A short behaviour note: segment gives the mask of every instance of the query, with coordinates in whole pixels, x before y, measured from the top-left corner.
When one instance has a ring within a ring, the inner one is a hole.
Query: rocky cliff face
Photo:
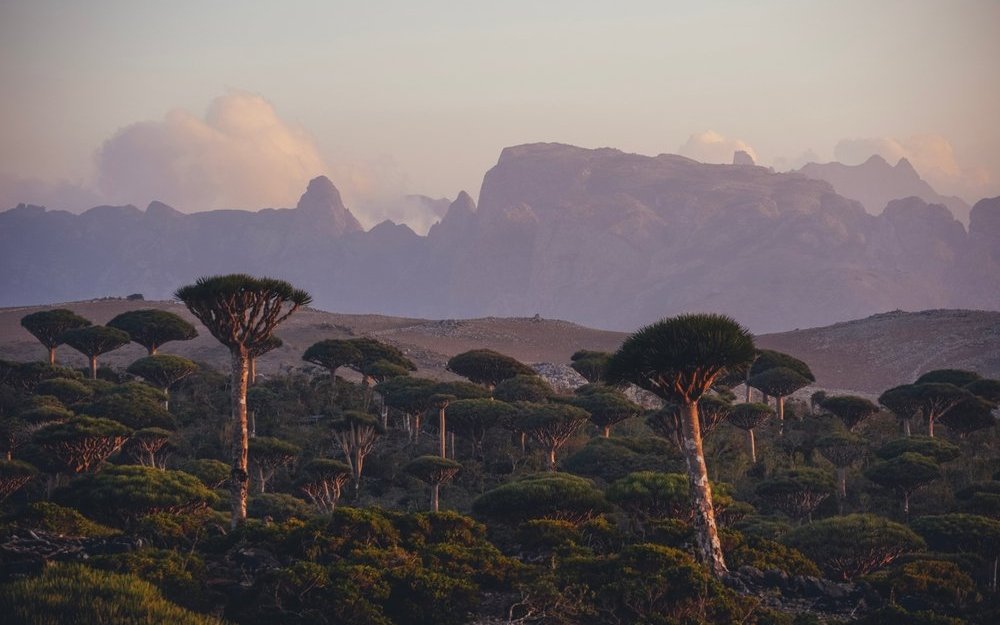
[[[753,165],[706,165],[678,156],[644,157],[610,149],[590,150],[551,143],[508,148],[484,178],[479,207],[463,192],[425,237],[387,221],[365,233],[327,179],[315,179],[295,209],[270,209],[257,212],[217,211],[185,215],[156,202],[144,212],[132,207],[99,207],[79,216],[24,206],[0,214],[0,305],[19,305],[141,292],[150,297],[168,297],[178,287],[202,275],[236,271],[282,277],[311,292],[318,307],[332,310],[446,318],[494,315],[563,318],[598,327],[630,329],[682,311],[726,312],[759,332],[821,325],[889,310],[940,307],[1000,308],[1000,199],[981,202],[975,208],[969,234],[944,208],[914,197],[891,203],[880,216],[869,215],[860,204],[838,195],[828,183],[797,174],[778,174]]]

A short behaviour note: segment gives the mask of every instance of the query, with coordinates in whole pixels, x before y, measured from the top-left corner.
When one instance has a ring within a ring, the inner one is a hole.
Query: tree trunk
[[[928,436],[932,438],[934,437],[934,430],[935,418],[932,414],[928,419]]]
[[[165,410],[169,412],[169,391],[168,387],[163,389],[164,397],[164,410]]]
[[[234,529],[245,524],[247,516],[247,501],[249,488],[248,461],[248,431],[247,396],[249,365],[249,357],[246,349],[242,347],[234,347],[231,351],[232,368],[231,377],[231,398],[233,426],[232,463],[230,480],[231,498],[231,528]]]
[[[446,430],[446,407],[439,407],[439,450],[441,458],[447,458],[446,447],[446,439],[447,435]]]
[[[717,577],[727,572],[715,519],[712,496],[702,444],[697,402],[682,404],[682,411],[684,442],[684,451],[688,472],[690,497],[694,512],[694,525],[699,559]]]
[[[50,347],[48,348],[49,356],[49,365],[51,366],[55,366],[55,362],[56,348],[54,347]]]
[[[450,457],[453,459],[457,459],[455,445],[455,435],[454,431],[449,433],[450,441]]]
[[[752,462],[753,464],[757,463],[756,455],[755,442],[755,437],[754,433],[753,428],[747,430],[749,444]]]
[[[777,413],[779,420],[779,436],[784,436],[784,397],[779,395],[776,399],[777,409]]]
[[[610,426],[605,426],[602,431],[602,435],[605,439],[610,437]]]
[[[906,418],[902,420],[903,422],[903,429],[905,437],[911,437],[911,424],[909,418]]]
[[[148,356],[152,356],[156,355],[158,350],[158,346],[157,345],[153,345],[147,348],[148,352]]]
[[[549,471],[556,471],[556,451],[554,447],[548,450],[548,465],[547,467]]]
[[[89,358],[89,362],[91,377],[92,381],[97,379],[97,360],[96,355],[90,355]]]
[[[249,438],[256,438],[256,410],[250,412],[249,410],[248,415]]]
[[[838,487],[838,514],[843,515],[844,511],[844,503],[846,499],[846,479],[847,467],[837,467]]]
[[[440,484],[435,482],[432,486],[431,507],[432,512],[439,513],[439,492]]]
[[[252,386],[256,384],[256,357],[250,356],[248,364],[248,385]]]
[[[904,517],[908,522],[909,512],[909,493],[903,493],[903,505]]]

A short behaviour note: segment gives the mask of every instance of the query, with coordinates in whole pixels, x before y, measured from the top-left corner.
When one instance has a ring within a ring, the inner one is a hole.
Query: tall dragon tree
[[[231,526],[235,528],[245,523],[249,485],[247,392],[250,360],[252,353],[269,340],[275,328],[297,310],[311,302],[310,295],[284,281],[241,274],[226,275],[201,278],[194,284],[181,287],[175,294],[202,323],[217,340],[230,349],[231,358],[231,398],[232,418],[235,428],[232,450],[231,487]]]
[[[67,309],[52,309],[29,314],[23,317],[19,323],[30,333],[48,350],[49,365],[55,365],[56,348],[63,342],[61,337],[66,331],[89,326],[92,322]]]
[[[609,382],[631,382],[669,402],[681,404],[685,459],[687,464],[689,488],[694,514],[698,556],[714,575],[723,575],[727,570],[718,533],[701,436],[698,401],[726,371],[748,364],[755,356],[754,340],[749,331],[727,316],[712,314],[687,314],[663,320],[640,330],[626,339],[622,346],[609,361],[607,375]]]
[[[179,316],[168,311],[155,309],[145,309],[124,312],[118,315],[108,322],[107,326],[124,331],[130,336],[131,341],[143,346],[147,351],[149,356],[156,355],[160,346],[167,342],[191,340],[197,337],[197,331],[193,325]]]

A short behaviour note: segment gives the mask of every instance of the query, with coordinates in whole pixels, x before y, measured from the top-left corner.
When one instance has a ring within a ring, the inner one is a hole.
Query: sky
[[[506,145],[550,141],[648,154],[678,153],[708,162],[731,162],[733,149],[746,149],[761,163],[783,171],[811,161],[859,163],[875,152],[894,162],[904,155],[938,191],[968,200],[1000,195],[1000,1],[988,0],[678,2],[660,1],[352,2],[213,2],[0,0],[0,210],[23,201],[76,211],[102,202],[144,205],[160,199],[184,211],[293,205],[311,176],[328,174],[365,226],[386,217],[417,222],[420,218],[391,205],[404,193],[453,198],[463,189],[477,198],[482,179]]]

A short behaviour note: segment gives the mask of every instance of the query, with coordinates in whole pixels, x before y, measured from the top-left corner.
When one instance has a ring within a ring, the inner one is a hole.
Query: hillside
[[[787,352],[808,362],[816,375],[818,387],[872,393],[912,380],[919,374],[930,369],[951,367],[973,369],[988,377],[1000,377],[1000,312],[959,310],[936,310],[910,313],[897,311],[824,327],[758,336],[758,346]],[[292,316],[277,332],[285,346],[262,358],[258,368],[263,375],[285,369],[307,366],[299,357],[311,343],[327,338],[373,336],[401,347],[420,368],[418,375],[452,378],[444,369],[448,357],[473,348],[487,348],[511,355],[527,363],[567,364],[572,353],[579,349],[614,351],[626,334],[592,329],[563,321],[538,318],[496,318],[429,320],[371,315],[336,314],[309,308]],[[18,323],[22,316],[47,307],[0,308],[0,358],[25,361],[44,358],[44,349]],[[63,305],[99,324],[126,310],[154,307],[177,313],[198,324],[182,304],[170,302],[99,300]],[[228,364],[227,352],[199,324],[200,336],[193,341],[169,343],[163,350],[208,363],[223,370]],[[143,349],[133,344],[104,356],[100,361],[120,368],[145,354]],[[79,367],[86,365],[83,357],[67,347],[59,348],[60,361]]]

